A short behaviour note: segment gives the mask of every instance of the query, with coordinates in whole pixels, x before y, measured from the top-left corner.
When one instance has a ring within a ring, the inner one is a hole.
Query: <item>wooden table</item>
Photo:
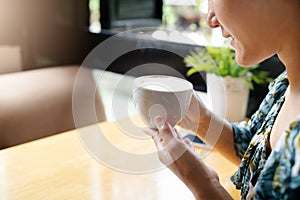
[[[96,199],[111,200],[128,199],[132,200],[137,199],[165,200],[172,199],[194,199],[191,193],[183,183],[171,172],[166,168],[160,169],[150,173],[142,173],[137,174],[122,172],[122,169],[116,170],[108,166],[103,162],[98,162],[96,158],[88,152],[89,150],[84,147],[78,133],[78,130],[74,130],[14,147],[6,149],[0,151],[0,199],[44,199],[74,199],[84,200]],[[86,127],[79,129],[79,133],[92,136],[100,129],[103,134],[112,145],[127,152],[138,154],[144,154],[155,152],[155,148],[151,139],[142,139],[124,134],[123,128],[132,122],[130,118],[117,123],[113,122],[106,122]],[[237,167],[230,163],[215,152],[212,151],[204,158],[205,162],[219,173],[221,182],[226,189],[235,199],[239,199],[239,192],[235,190],[233,185],[229,179]],[[118,155],[111,155],[106,158],[109,160],[118,160]],[[197,149],[202,154],[208,153],[208,150],[202,149]],[[98,146],[105,151],[105,146]],[[142,132],[137,125],[136,130]],[[125,158],[120,158],[121,163]],[[135,119],[132,121],[139,121]]]

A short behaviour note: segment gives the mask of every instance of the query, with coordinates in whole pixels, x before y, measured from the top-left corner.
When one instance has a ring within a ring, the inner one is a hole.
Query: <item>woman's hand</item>
[[[173,128],[170,124],[164,121],[162,117],[156,117],[155,120],[156,125],[156,129],[145,128],[145,132],[152,137],[156,146],[158,150],[158,154],[160,161],[164,164],[188,186],[198,200],[198,197],[207,197],[214,194],[211,193],[216,185],[220,185],[218,179],[218,175],[211,169],[206,166],[200,157],[196,153],[193,148],[191,141],[182,139],[177,130]]]
[[[156,146],[158,150],[158,155],[161,162],[170,168],[173,169],[174,165],[175,165],[177,160],[185,153],[187,153],[186,151],[190,152],[191,154],[195,154],[194,149],[192,143],[189,139],[182,139],[182,138],[179,134],[176,129],[172,127],[169,123],[164,121],[165,120],[161,117],[156,117],[155,120],[156,125],[157,129],[149,128],[144,129],[145,132],[152,137]]]
[[[203,132],[203,129],[207,127],[209,123],[210,119],[210,112],[206,107],[199,97],[198,97],[196,93],[194,92],[192,96],[189,108],[185,116],[177,125],[187,130],[190,130],[196,133]],[[207,131],[205,130],[204,130],[205,132]]]

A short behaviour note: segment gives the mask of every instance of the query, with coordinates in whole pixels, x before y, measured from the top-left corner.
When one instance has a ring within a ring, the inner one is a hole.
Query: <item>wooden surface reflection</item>
[[[135,174],[117,171],[98,162],[87,150],[81,142],[76,130],[75,130],[43,139],[6,149],[0,151],[0,189],[1,199],[81,199],[103,199],[108,200],[131,199],[147,199],[151,200],[170,199],[194,199],[190,192],[183,183],[166,168],[161,169],[151,173],[145,173]],[[128,119],[118,123],[110,122],[106,122],[83,128],[82,130],[92,131],[100,128],[105,137],[115,146],[126,151],[133,153],[144,153],[155,152],[155,148],[151,139],[138,139],[123,133],[122,129],[128,124]],[[228,178],[234,173],[236,167],[223,158],[215,152],[210,152],[204,159],[206,163],[218,172],[223,185],[232,195],[236,200],[240,196]],[[196,149],[202,153],[206,153],[205,149]],[[135,119],[132,121],[139,121]]]

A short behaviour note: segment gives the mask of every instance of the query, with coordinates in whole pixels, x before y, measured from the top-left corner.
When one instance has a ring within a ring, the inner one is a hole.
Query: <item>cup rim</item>
[[[135,78],[134,82],[134,86],[137,90],[137,88],[150,91],[163,92],[167,93],[171,92],[174,93],[179,92],[183,92],[191,90],[193,90],[193,86],[192,83],[191,83],[185,79],[173,76],[163,75],[144,75],[146,76],[142,76]],[[145,87],[140,86],[144,83],[139,83],[142,79],[146,79],[148,78],[167,78],[179,80],[185,83],[187,87],[185,87],[181,89],[177,88],[176,90],[172,91],[158,90],[152,89]]]

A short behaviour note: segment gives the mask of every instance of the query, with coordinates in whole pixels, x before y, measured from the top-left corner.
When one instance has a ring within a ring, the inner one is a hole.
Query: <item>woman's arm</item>
[[[212,169],[208,168],[202,160],[196,153],[189,144],[191,141],[184,141],[173,127],[172,127],[160,117],[155,118],[157,129],[146,129],[145,132],[152,136],[157,148],[160,161],[168,167],[175,174],[183,181],[192,192],[197,199],[232,199],[225,189],[221,185],[217,175]]]
[[[178,125],[185,129],[190,130],[194,132],[203,140],[208,144],[214,148],[229,160],[234,163],[238,165],[240,163],[240,159],[237,155],[234,146],[233,128],[231,124],[227,121],[219,117],[206,108],[202,101],[198,98],[196,94],[194,93],[191,101],[189,109],[185,117]]]

